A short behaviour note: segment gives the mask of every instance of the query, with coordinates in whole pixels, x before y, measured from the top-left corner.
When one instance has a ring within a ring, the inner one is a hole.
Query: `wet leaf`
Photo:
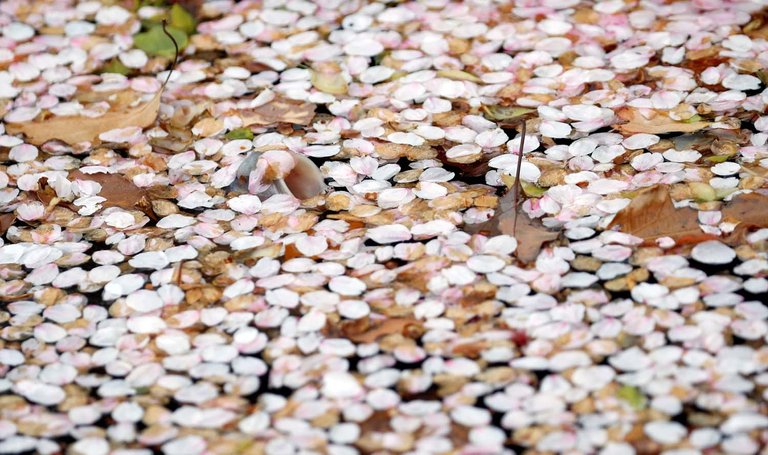
[[[17,134],[22,133],[27,137],[27,141],[36,145],[40,145],[48,141],[57,139],[70,144],[98,141],[98,137],[101,133],[114,129],[130,127],[139,127],[143,128],[153,124],[158,114],[162,90],[157,92],[151,100],[137,106],[108,112],[102,116],[93,118],[81,116],[59,116],[22,123],[7,123],[7,131],[11,134]]]
[[[157,25],[152,27],[146,32],[140,33],[134,36],[134,47],[142,50],[151,56],[159,56],[169,58],[174,58],[175,54],[175,47],[172,40],[163,32],[162,26]],[[166,28],[176,41],[180,50],[182,50],[187,46],[189,41],[187,34],[183,31],[175,27],[170,26]]]
[[[626,108],[617,111],[617,116],[626,122],[624,123],[613,125],[613,127],[626,134],[642,133],[655,134],[661,134],[675,132],[691,133],[703,129],[711,124],[703,121],[678,122],[662,114],[658,113],[653,118],[649,119],[645,118],[638,109]]]
[[[8,213],[4,213],[0,214],[0,236],[4,235],[7,231],[13,224],[17,218],[13,212]]]
[[[178,29],[189,35],[195,32],[196,28],[197,22],[190,12],[185,8],[176,2],[170,9],[169,16],[169,23],[171,27]]]
[[[701,235],[703,241],[710,237],[704,236],[698,222],[698,214],[696,210],[687,207],[676,209],[669,194],[670,188],[666,185],[657,185],[637,194],[630,204],[618,213],[609,225],[609,229],[617,227],[623,232],[651,241],[661,237],[670,237],[674,239]]]
[[[121,175],[117,174],[98,173],[86,174],[77,169],[69,172],[68,178],[70,181],[79,180],[84,180],[98,182],[101,186],[101,190],[97,196],[107,199],[101,203],[102,207],[119,207],[125,210],[135,210],[142,211],[153,220],[157,218],[153,210],[149,193]]]
[[[225,138],[230,140],[245,139],[252,140],[254,136],[253,132],[248,128],[237,128],[239,129],[232,130],[225,134]]]
[[[264,126],[279,123],[288,123],[300,125],[309,125],[314,117],[316,106],[314,103],[295,101],[282,98],[277,98],[271,102],[262,106],[252,109],[241,111],[244,127],[252,125],[260,125]]]

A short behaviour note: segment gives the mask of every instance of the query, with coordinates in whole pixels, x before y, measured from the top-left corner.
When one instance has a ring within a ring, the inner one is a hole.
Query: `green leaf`
[[[171,39],[165,35],[161,26],[153,26],[149,31],[138,34],[134,36],[134,47],[143,50],[149,55],[166,57],[172,59],[175,55],[175,48]],[[188,39],[187,34],[183,31],[174,27],[168,26],[167,30],[175,39],[179,47],[180,52],[188,45]]]
[[[617,397],[622,400],[628,403],[633,409],[638,410],[643,409],[646,405],[647,399],[643,393],[636,387],[632,386],[624,385],[619,390],[617,393]]]
[[[133,70],[124,65],[118,58],[114,58],[102,68],[101,73],[115,73],[123,75],[129,75]]]
[[[177,3],[174,3],[170,10],[170,17],[169,22],[171,26],[185,32],[189,35],[195,32],[197,23],[194,17],[183,7]]]
[[[239,129],[232,130],[225,134],[225,138],[230,140],[245,139],[252,140],[254,136],[253,132],[248,128],[237,128]]]

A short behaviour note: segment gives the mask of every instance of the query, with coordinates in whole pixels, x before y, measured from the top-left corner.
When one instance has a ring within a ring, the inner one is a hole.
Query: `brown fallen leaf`
[[[678,122],[662,114],[658,114],[654,117],[650,119],[645,118],[638,109],[624,108],[617,111],[617,116],[626,122],[612,126],[623,133],[632,134],[637,133],[660,134],[675,132],[680,132],[691,133],[702,129],[710,125],[710,122],[699,121],[687,122]]]
[[[78,180],[85,180],[94,181],[100,184],[102,188],[98,195],[106,200],[100,203],[104,207],[119,207],[126,210],[138,210],[143,212],[153,220],[157,220],[157,217],[152,208],[151,200],[148,192],[144,189],[138,187],[131,181],[119,174],[112,174],[102,173],[86,174],[78,170],[74,170],[69,173],[68,179],[71,181]]]
[[[4,235],[7,231],[13,224],[17,218],[13,212],[8,213],[4,213],[0,214],[0,236]]]
[[[419,324],[418,321],[409,317],[407,318],[389,318],[369,328],[365,331],[361,333],[348,334],[349,339],[357,343],[371,343],[382,337],[392,334],[401,334],[409,326]]]
[[[670,237],[678,241],[686,237],[701,238],[700,242],[713,237],[703,233],[699,225],[697,211],[687,207],[678,209],[674,207],[670,194],[670,189],[668,185],[656,185],[641,192],[633,198],[630,204],[619,212],[609,224],[608,229],[619,227],[621,231],[641,238],[649,242],[661,237]]]
[[[723,207],[722,211],[724,220],[741,224],[750,227],[768,228],[768,195],[757,193],[750,193],[748,194],[742,194],[735,197]]]
[[[179,49],[176,40],[166,29],[166,22],[163,20],[163,31],[173,42],[175,49],[175,56],[170,68],[168,76],[160,89],[150,100],[137,106],[121,107],[113,111],[109,111],[100,117],[70,116],[63,116],[43,117],[38,120],[20,123],[6,123],[6,131],[11,134],[23,133],[27,137],[27,141],[36,145],[41,145],[50,140],[60,140],[69,144],[75,144],[83,142],[98,142],[100,134],[110,130],[131,127],[145,128],[153,124],[157,118],[159,110],[162,93],[169,80],[178,59]],[[131,97],[125,93],[121,93],[117,96],[122,100]]]
[[[515,207],[513,191],[508,191],[500,200],[493,218],[481,224],[464,226],[467,231],[476,233],[480,232],[490,235],[508,234],[515,237],[519,243],[515,253],[516,257],[523,263],[529,263],[535,260],[544,244],[557,239],[560,233],[546,227],[537,219],[531,219],[521,208],[522,206]]]
[[[247,127],[251,125],[259,125],[263,126],[270,125],[277,123],[287,123],[299,125],[309,125],[313,119],[315,114],[316,105],[313,103],[295,101],[279,97],[274,100],[262,106],[252,109],[240,111],[240,114],[243,121],[243,127]]]
[[[7,123],[6,128],[9,134],[23,133],[29,142],[36,145],[40,145],[50,140],[60,140],[69,144],[75,144],[83,142],[96,142],[101,133],[114,129],[130,127],[139,127],[143,128],[153,124],[158,114],[162,89],[149,101],[132,108],[108,112],[101,116],[93,118],[82,116],[56,116],[23,123]]]

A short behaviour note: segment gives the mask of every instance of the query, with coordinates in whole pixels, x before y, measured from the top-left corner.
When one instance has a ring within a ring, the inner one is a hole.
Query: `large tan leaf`
[[[667,185],[657,185],[641,192],[632,199],[631,203],[617,214],[608,227],[609,228],[619,227],[621,231],[641,238],[647,241],[651,241],[661,237],[670,237],[677,240],[692,236],[696,237],[701,236],[703,241],[706,236],[699,227],[697,211],[687,207],[678,209],[674,207]]]
[[[618,111],[617,115],[627,123],[614,125],[615,128],[624,133],[631,134],[637,133],[660,134],[675,132],[680,132],[691,133],[703,129],[711,124],[703,121],[683,122],[678,122],[662,114],[658,114],[652,118],[648,119],[643,116],[637,109],[629,108],[625,108]]]
[[[10,134],[22,133],[27,137],[27,141],[36,145],[40,145],[50,140],[56,139],[71,144],[97,141],[100,134],[113,129],[132,127],[144,128],[153,124],[157,118],[162,90],[159,90],[151,100],[147,102],[134,107],[115,111],[110,111],[99,117],[94,118],[81,116],[56,116],[44,119],[21,123],[7,123],[6,128]]]

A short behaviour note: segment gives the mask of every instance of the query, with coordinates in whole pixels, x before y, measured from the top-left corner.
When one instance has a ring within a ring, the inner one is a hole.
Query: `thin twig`
[[[168,32],[166,27],[168,22],[163,18],[162,25],[162,29],[165,35],[169,37],[173,43],[175,50],[174,60],[173,61],[167,77],[165,82],[163,84],[163,88],[168,82],[172,74],[175,69],[178,59],[179,55],[179,49],[178,44],[174,37]]]
[[[526,134],[526,122],[524,119],[522,123],[521,138],[519,152],[515,175],[514,196],[513,202],[514,206],[513,235],[516,234],[517,217],[519,201],[522,185],[520,180],[524,149],[525,138]]]

